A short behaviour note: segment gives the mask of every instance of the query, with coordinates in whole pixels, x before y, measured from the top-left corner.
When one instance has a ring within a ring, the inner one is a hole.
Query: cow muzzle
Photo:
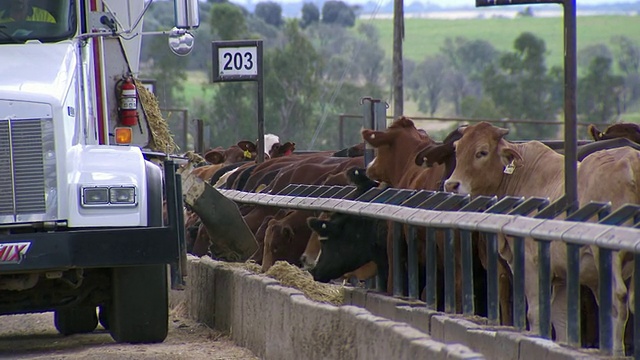
[[[447,179],[444,184],[444,189],[446,192],[457,193],[459,192],[460,186],[460,182],[455,180]]]

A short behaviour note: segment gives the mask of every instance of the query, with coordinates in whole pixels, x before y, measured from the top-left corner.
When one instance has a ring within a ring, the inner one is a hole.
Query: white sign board
[[[218,67],[217,71],[220,77],[235,76],[257,76],[258,74],[257,47],[220,47],[218,50]]]

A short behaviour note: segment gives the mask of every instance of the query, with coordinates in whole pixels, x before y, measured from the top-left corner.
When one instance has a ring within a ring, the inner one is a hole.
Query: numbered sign
[[[249,40],[245,41],[217,41],[213,42],[213,52],[212,56],[213,64],[213,82],[258,80],[257,79],[261,72],[261,52],[259,48],[261,44],[254,40]]]

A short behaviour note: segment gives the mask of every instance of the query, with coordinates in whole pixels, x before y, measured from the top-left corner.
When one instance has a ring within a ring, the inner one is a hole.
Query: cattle
[[[375,148],[376,154],[375,158],[367,167],[366,175],[377,181],[383,182],[393,187],[398,188],[432,190],[437,190],[439,182],[442,178],[444,167],[440,165],[425,169],[415,164],[415,157],[421,151],[430,146],[435,146],[436,142],[425,134],[418,131],[412,120],[406,117],[399,117],[384,131],[377,131],[366,129],[361,131],[363,140]],[[393,266],[392,232],[388,231],[387,244],[388,262],[391,270]],[[425,260],[425,244],[418,242],[418,259],[422,265]],[[390,270],[387,285],[387,292],[391,293],[393,288],[393,279]],[[418,228],[418,238],[424,238],[424,228]],[[442,254],[440,250],[440,257],[442,260]]]
[[[532,141],[519,144],[510,143],[503,138],[509,131],[484,122],[462,129],[463,135],[456,143],[456,167],[451,176],[444,184],[447,191],[473,195],[503,196],[546,197],[555,200],[564,195],[564,157],[538,141]],[[591,154],[578,164],[578,200],[581,205],[590,201],[611,202],[613,210],[625,203],[638,203],[640,198],[637,186],[640,182],[640,152],[627,147],[599,151]],[[562,242],[554,241],[550,243],[551,269],[553,278],[552,321],[558,341],[566,341],[566,295],[564,281],[566,274],[566,247]],[[629,309],[627,302],[629,295],[622,272],[624,254],[613,254],[613,305],[612,318],[614,329],[612,336],[614,343],[614,356],[624,355],[623,337]],[[528,238],[525,242],[525,294],[528,305],[527,316],[532,330],[539,331],[538,312],[538,293],[537,246],[534,240]],[[598,252],[596,247],[583,247],[580,252],[581,263],[580,282],[596,294],[598,286],[597,257]],[[512,266],[512,239],[501,238],[499,248],[501,256]]]
[[[348,148],[343,149],[335,152],[331,155],[334,157],[355,157],[364,156],[365,147],[364,142],[362,142],[354,145]]]
[[[340,163],[328,165],[324,164],[306,164],[285,169],[281,177],[273,181],[274,184],[270,184],[270,188],[274,193],[280,190],[290,183],[297,184],[322,185],[347,185],[347,179],[343,174],[344,168],[357,165],[362,163],[362,159],[356,158],[344,158]],[[263,206],[256,206],[243,218],[251,231],[255,232],[265,216],[275,214],[279,208]],[[292,263],[298,264],[307,242],[310,236],[310,230],[305,229],[301,231],[307,232],[303,247],[300,251],[296,253],[296,258]],[[296,216],[291,217],[297,222],[295,226],[289,227],[294,230],[294,236],[298,239],[296,228],[305,224],[307,218],[300,218]],[[258,247],[266,246],[258,240]],[[296,212],[304,212],[301,209]],[[262,256],[266,256],[265,252]]]
[[[263,256],[262,261],[262,271],[265,272],[277,261],[286,261],[293,265],[300,266],[299,259],[306,246],[308,240],[311,234],[311,230],[306,224],[306,219],[314,214],[312,211],[297,210],[289,210],[282,219],[273,219],[269,221],[265,232]]]
[[[380,183],[372,180],[366,176],[366,169],[360,168],[351,168],[344,172],[346,179],[346,183],[356,186],[356,189],[343,198],[346,199],[354,199],[365,193],[367,191],[372,188],[380,186]],[[320,253],[321,244],[320,243],[317,232],[313,232],[300,259],[304,270],[310,270],[314,268]],[[329,220],[332,214],[327,212],[323,212],[316,218],[319,220]],[[332,181],[328,181],[324,184],[333,185]]]
[[[321,249],[315,265],[310,271],[316,281],[327,282],[341,277],[366,265],[369,272],[358,276],[359,280],[364,280],[373,276],[378,273],[381,279],[387,279],[388,273],[386,234],[387,225],[382,221],[364,217],[344,214],[334,213],[329,220],[315,217],[308,218],[308,226],[316,233],[321,245]],[[374,267],[367,266],[370,262],[374,262]]]
[[[591,124],[588,127],[588,131],[594,141],[599,141],[617,138],[626,138],[636,143],[640,143],[640,125],[633,123],[618,123],[610,125],[605,131],[600,131],[595,125]]]

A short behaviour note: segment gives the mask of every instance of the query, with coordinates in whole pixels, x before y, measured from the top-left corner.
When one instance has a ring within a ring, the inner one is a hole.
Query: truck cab
[[[166,337],[168,326],[168,270],[171,265],[172,285],[179,286],[182,280],[181,263],[185,258],[180,178],[167,148],[158,147],[159,141],[153,137],[155,124],[150,123],[136,90],[142,23],[147,6],[143,0],[5,0],[0,3],[0,168],[3,174],[0,178],[0,315],[53,311],[57,330],[66,335],[94,331],[99,321],[118,342],[161,342]],[[176,0],[176,28],[169,33],[175,38],[188,36],[188,30],[197,26],[197,0]]]

